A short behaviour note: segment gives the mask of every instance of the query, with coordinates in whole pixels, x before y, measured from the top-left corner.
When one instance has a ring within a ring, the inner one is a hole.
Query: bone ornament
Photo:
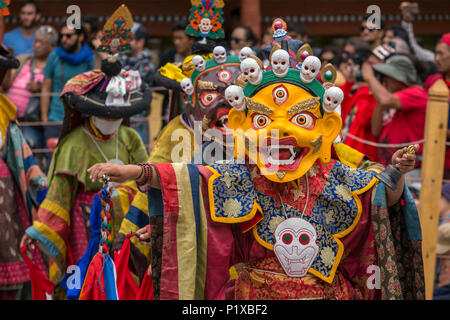
[[[192,95],[194,90],[192,82],[190,78],[184,78],[180,83],[180,85],[182,89],[186,94],[191,95]]]
[[[238,86],[234,85],[230,85],[225,91],[225,97],[229,104],[238,111],[244,111],[246,106],[245,100],[245,96],[242,88]]]
[[[260,66],[256,60],[252,58],[248,58],[244,60],[243,60],[240,66],[241,71],[244,76],[250,83],[254,85],[258,85],[262,80],[262,71]]]
[[[280,223],[276,228],[274,235],[275,235],[275,240],[274,251],[277,258],[288,276],[295,277],[302,277],[306,275],[319,251],[319,247],[316,243],[317,235],[316,231],[310,223],[301,218],[289,218]]]
[[[192,59],[192,62],[195,68],[198,72],[202,72],[205,68],[206,67],[206,63],[203,57],[202,57],[198,55]]]
[[[214,58],[215,60],[218,64],[222,64],[226,62],[227,57],[226,50],[223,46],[216,46],[213,51]]]
[[[254,54],[253,50],[249,47],[243,47],[240,52],[239,55],[240,62],[244,61],[246,59],[251,55]]]
[[[320,71],[321,65],[320,59],[315,56],[308,56],[303,62],[301,68],[300,78],[303,82],[308,83],[312,82],[317,75]]]
[[[323,98],[323,107],[324,111],[330,113],[336,111],[340,112],[340,105],[343,100],[344,96],[344,95],[343,91],[339,88],[334,86],[329,88],[325,91]]]
[[[274,51],[271,57],[271,63],[274,74],[278,77],[284,77],[287,75],[289,68],[289,54],[285,50],[281,49]]]

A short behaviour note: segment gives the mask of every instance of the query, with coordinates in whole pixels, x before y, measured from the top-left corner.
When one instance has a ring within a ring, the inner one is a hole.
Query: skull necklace
[[[305,205],[303,209],[301,217],[288,218],[285,206],[277,189],[276,191],[281,204],[281,209],[286,219],[278,225],[275,231],[275,240],[274,251],[277,258],[288,276],[295,277],[302,277],[306,275],[320,249],[316,244],[317,234],[315,228],[307,221],[303,219],[303,216],[309,201],[309,185],[308,176],[305,175],[307,186],[307,197]]]

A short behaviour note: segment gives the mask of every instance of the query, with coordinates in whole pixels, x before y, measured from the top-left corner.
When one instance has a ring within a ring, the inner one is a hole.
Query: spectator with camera
[[[348,145],[366,155],[373,161],[377,161],[377,147],[357,140],[352,137],[354,136],[367,141],[378,142],[378,138],[372,134],[371,125],[371,118],[376,105],[376,101],[366,81],[362,78],[361,67],[364,62],[374,64],[380,61],[373,55],[371,50],[366,47],[359,47],[354,49],[354,53],[345,53],[339,67],[346,80],[341,88],[344,92],[345,97],[342,103],[342,117],[345,124],[343,129],[344,136],[347,136],[344,142]],[[348,130],[348,135],[344,133]]]
[[[421,85],[421,80],[418,74],[423,71],[416,69],[420,67],[414,64],[412,60],[404,55],[396,54],[391,56],[383,63],[379,63],[372,66],[366,62],[362,66],[362,76],[367,83],[376,100],[376,105],[371,120],[372,135],[379,137],[379,142],[387,144],[398,144],[411,143],[417,141],[422,140],[424,136],[425,118],[428,99],[428,95]],[[378,148],[378,161],[384,165],[388,165],[397,147],[390,148]],[[416,167],[420,166],[421,160],[421,150],[418,150]],[[381,82],[377,76],[381,76]]]

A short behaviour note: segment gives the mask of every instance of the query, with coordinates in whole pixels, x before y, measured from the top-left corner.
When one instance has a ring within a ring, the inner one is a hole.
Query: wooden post
[[[430,301],[433,297],[436,258],[436,251],[437,231],[439,219],[439,205],[443,178],[444,166],[446,134],[449,104],[448,103],[449,90],[443,80],[439,80],[428,90],[429,98],[426,113],[425,133],[424,135],[425,139],[422,164],[422,185],[421,185],[419,209],[422,232],[422,249],[424,268],[426,299]]]
[[[243,25],[250,26],[255,34],[256,38],[260,40],[261,34],[261,7],[260,0],[241,0],[241,24]]]

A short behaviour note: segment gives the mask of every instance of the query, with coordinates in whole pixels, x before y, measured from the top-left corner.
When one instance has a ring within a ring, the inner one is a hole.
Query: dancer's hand
[[[409,172],[414,169],[415,162],[416,158],[415,152],[419,151],[420,145],[416,144],[412,147],[414,147],[414,153],[408,153],[407,151],[407,147],[400,149],[395,152],[392,157],[392,164],[404,174],[408,173]]]
[[[26,244],[33,250],[34,250],[36,246],[39,242],[39,241],[32,238],[26,233],[25,233],[20,242],[20,248],[25,244]]]
[[[130,180],[134,180],[138,178],[141,174],[142,170],[140,166],[134,165],[121,165],[109,163],[99,163],[91,167],[87,170],[90,174],[90,178],[92,182],[101,181],[103,176],[106,176],[110,178],[110,181],[115,182],[121,183]]]
[[[151,239],[150,238],[151,234],[150,233],[150,225],[148,225],[136,231],[135,234],[136,238],[140,241],[139,242],[145,246],[149,247],[151,246],[150,243]]]

